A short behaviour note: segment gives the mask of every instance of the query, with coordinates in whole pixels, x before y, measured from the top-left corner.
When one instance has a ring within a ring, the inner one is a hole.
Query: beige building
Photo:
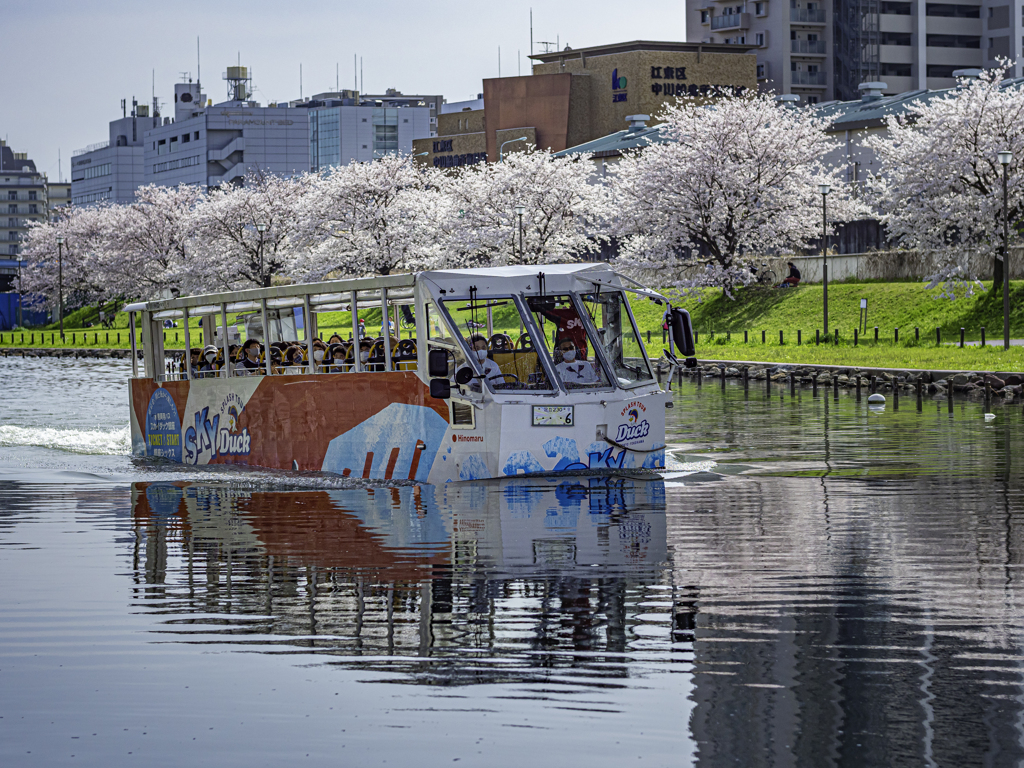
[[[47,208],[49,217],[51,221],[55,219],[62,208],[70,207],[71,203],[71,182],[51,182],[47,181]]]
[[[483,80],[482,107],[439,115],[437,137],[414,141],[414,151],[420,161],[443,169],[483,161],[496,162],[507,152],[521,150],[531,144],[557,152],[621,130],[627,116],[642,113],[657,117],[666,105],[676,99],[707,99],[721,93],[757,88],[756,58],[739,46],[668,42],[636,41],[618,44],[560,51],[534,55],[533,75]]]

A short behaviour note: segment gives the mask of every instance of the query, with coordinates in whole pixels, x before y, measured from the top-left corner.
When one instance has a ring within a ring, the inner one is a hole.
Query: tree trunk
[[[1004,264],[998,255],[994,257],[993,270],[993,290],[1001,290],[1004,272]]]

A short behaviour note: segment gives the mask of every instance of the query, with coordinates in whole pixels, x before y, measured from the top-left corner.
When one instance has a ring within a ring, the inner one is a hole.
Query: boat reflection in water
[[[643,598],[632,585],[653,583],[664,570],[666,557],[664,484],[621,477],[563,477],[491,483],[345,490],[245,491],[230,487],[171,483],[140,483],[133,485],[133,515],[137,536],[136,571],[140,600],[177,615],[176,624],[192,613],[203,615],[187,629],[211,642],[238,642],[237,634],[268,635],[267,643],[287,643],[332,654],[367,656],[395,671],[396,657],[444,656],[459,651],[459,661],[444,670],[445,682],[479,682],[490,674],[464,657],[467,650],[514,654],[533,650],[546,654],[519,669],[520,680],[531,678],[530,667],[549,664],[557,650],[626,652],[629,621],[636,621],[636,608],[626,604]],[[412,665],[407,670],[417,682],[440,674],[437,665]],[[506,664],[489,670],[505,681],[516,674]],[[625,675],[625,664],[602,669],[599,676]]]

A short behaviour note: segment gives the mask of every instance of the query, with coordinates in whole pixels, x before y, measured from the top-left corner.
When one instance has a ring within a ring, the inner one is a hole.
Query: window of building
[[[170,138],[169,143],[169,152],[175,152],[178,148],[179,144],[178,137],[176,136]]]
[[[882,2],[880,5],[880,14],[897,15],[912,15],[912,4],[909,2]]]
[[[182,143],[186,143],[190,142],[191,138],[190,134],[186,133],[187,134],[182,135],[181,140]]]
[[[11,241],[15,241],[19,238],[17,238],[17,233],[12,231],[7,233],[8,237],[6,238]]]
[[[194,140],[197,140],[197,142],[200,138],[200,133],[199,131],[195,131],[193,136]]]
[[[971,48],[976,49],[980,48],[980,37],[976,36],[953,35],[943,34],[931,34],[926,36],[926,43],[928,47],[959,48]]]
[[[764,32],[759,32],[755,34],[755,45],[760,47],[764,46]]]
[[[886,32],[882,32],[880,36],[880,41],[881,45],[911,46],[912,33]]]
[[[8,254],[11,255],[15,255],[18,253],[18,249],[16,245],[12,245],[8,246]]]
[[[880,75],[884,77],[911,77],[911,64],[906,64],[882,63],[880,66]]]
[[[8,208],[8,213],[12,214],[16,214],[18,212],[17,205],[9,205]]]
[[[926,71],[926,76],[929,78],[953,78],[953,72],[963,67],[955,65],[928,65]]]
[[[765,2],[754,2],[755,16],[766,16],[767,5]]]
[[[28,195],[28,199],[31,200],[36,200],[38,199],[38,195],[37,191],[29,191]]]
[[[12,190],[8,192],[8,200],[16,200],[17,198],[17,192]]]
[[[76,173],[82,174],[79,176],[73,177],[73,181],[78,181],[95,178],[111,174],[112,170],[112,163],[106,163],[95,166],[88,167],[83,170],[79,169]]]
[[[766,65],[763,63],[758,63],[756,70],[756,75],[758,79],[762,79],[766,78]]]
[[[818,65],[814,64],[808,64],[806,71],[809,73],[816,74],[819,70]]]
[[[980,18],[980,6],[958,5],[939,3],[926,3],[926,15],[940,17],[971,18]]]
[[[168,161],[161,163],[154,164],[153,169],[153,174],[161,173],[166,171],[198,165],[200,161],[200,156],[195,156],[176,160]]]
[[[38,205],[36,204],[30,204],[29,207],[29,213],[32,214],[36,214],[39,212],[38,209]]]
[[[166,140],[159,140],[157,143],[157,154],[162,155],[167,153],[167,144]]]
[[[709,11],[705,10],[701,10],[700,15],[702,25],[703,24],[710,24],[710,15]]]
[[[15,218],[9,218],[8,222],[8,226],[13,228],[17,226],[17,219]]]

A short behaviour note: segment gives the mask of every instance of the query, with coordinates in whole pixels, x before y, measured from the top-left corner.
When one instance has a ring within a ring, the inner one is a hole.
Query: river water
[[[506,481],[443,487],[363,486],[338,478],[224,468],[199,471],[128,458],[126,364],[119,361],[5,360],[0,369],[0,766],[114,765],[672,765],[1017,765],[1024,762],[1023,617],[1022,408],[995,406],[988,421],[982,403],[903,399],[875,411],[849,393],[831,394],[683,384],[668,415],[674,468],[665,481],[591,479]]]

